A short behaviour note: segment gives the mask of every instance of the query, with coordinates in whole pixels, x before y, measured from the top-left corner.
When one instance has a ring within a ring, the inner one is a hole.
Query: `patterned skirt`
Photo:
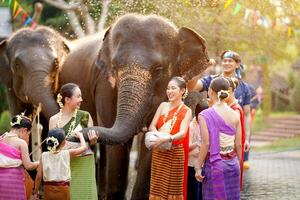
[[[176,146],[170,150],[162,151],[154,150],[152,154],[151,174],[150,191],[150,195],[149,199],[152,200],[184,200],[183,192],[184,172],[184,150],[182,146]]]
[[[70,188],[71,200],[98,200],[96,183],[95,166],[95,161],[93,153],[92,155],[80,156],[81,157],[72,158],[71,161],[71,177]]]
[[[26,198],[24,181],[23,168],[21,167],[16,167],[12,168],[0,168],[0,200],[25,200]]]
[[[226,197],[225,199],[235,200],[239,200],[240,198],[240,166],[237,157],[227,160],[222,160],[223,169],[224,175],[224,180]],[[202,184],[203,199],[206,200],[213,200],[215,199],[215,195],[213,191],[212,172],[211,167],[212,167],[211,163],[207,160],[205,161],[203,173],[205,177]],[[214,187],[218,187],[217,185]]]

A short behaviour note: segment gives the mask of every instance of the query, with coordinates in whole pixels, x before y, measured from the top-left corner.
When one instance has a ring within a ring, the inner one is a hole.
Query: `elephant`
[[[206,69],[209,62],[205,39],[191,29],[184,27],[178,29],[175,25],[165,18],[155,15],[126,14],[117,19],[105,32],[85,39],[71,52],[64,63],[59,79],[61,84],[69,82],[77,83],[81,88],[83,97],[82,108],[90,112],[96,122],[94,127],[83,130],[84,134],[90,129],[95,130],[99,136],[98,143],[107,145],[101,148],[101,156],[99,178],[100,176],[100,199],[124,199],[127,181],[127,174],[130,148],[133,136],[149,125],[159,104],[166,99],[165,89],[172,76],[181,76],[188,80]],[[142,144],[139,162],[144,164],[138,165],[137,178],[131,199],[147,199],[149,194],[150,166],[151,153]]]
[[[42,107],[42,114],[45,119],[46,124],[51,116],[58,112],[58,106],[54,97],[58,89],[58,77],[63,63],[70,51],[66,39],[59,35],[57,32],[50,28],[42,26],[40,26],[36,29],[24,28],[20,29],[14,33],[7,39],[0,43],[0,69],[1,73],[0,77],[0,81],[7,86],[9,107],[12,114],[19,114],[26,110],[27,116],[33,109],[33,107],[41,103]]]

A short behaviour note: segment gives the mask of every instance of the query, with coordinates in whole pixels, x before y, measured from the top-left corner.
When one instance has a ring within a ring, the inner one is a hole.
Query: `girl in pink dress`
[[[25,187],[24,183],[23,166],[28,170],[32,170],[38,167],[39,162],[31,162],[29,157],[28,148],[27,144],[25,140],[20,138],[26,138],[30,135],[32,125],[30,119],[22,115],[17,115],[12,118],[11,127],[12,127],[10,131],[3,134],[0,138],[0,199],[3,200],[25,200],[26,198]]]

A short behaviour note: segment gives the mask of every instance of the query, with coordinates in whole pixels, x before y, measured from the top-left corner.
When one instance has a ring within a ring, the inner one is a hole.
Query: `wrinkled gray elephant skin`
[[[145,16],[133,14],[128,14],[119,18],[105,33],[85,40],[73,51],[69,55],[64,64],[60,78],[61,84],[68,82],[75,82],[81,87],[84,101],[81,108],[88,110],[97,121],[97,126],[90,128],[97,131],[99,135],[99,142],[103,144],[115,144],[102,149],[100,166],[100,199],[124,199],[127,181],[127,175],[130,147],[133,136],[141,130],[144,126],[148,126],[159,104],[166,99],[165,89],[172,76],[182,76],[187,80],[205,70],[209,60],[206,49],[206,42],[202,37],[190,29],[184,27],[179,29],[173,24],[164,18],[155,15]],[[151,154],[142,146],[140,161],[146,164],[139,165],[136,183],[132,195],[132,199],[147,199],[149,194],[150,160]]]
[[[51,116],[58,112],[58,107],[54,97],[58,87],[58,76],[63,62],[69,52],[69,49],[65,43],[65,39],[52,29],[42,26],[34,30],[28,28],[24,28],[17,31],[8,38],[0,43],[0,69],[1,73],[0,77],[0,81],[4,83],[7,87],[10,111],[14,114],[18,114],[26,109],[26,114],[32,110],[33,106],[41,103],[42,107],[42,113],[47,122]]]

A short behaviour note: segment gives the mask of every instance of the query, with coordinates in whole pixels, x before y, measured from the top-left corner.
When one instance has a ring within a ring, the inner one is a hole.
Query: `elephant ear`
[[[0,83],[4,83],[7,87],[9,83],[12,77],[12,76],[9,64],[9,60],[7,54],[6,48],[7,44],[7,42],[8,41],[4,40],[0,42]]]
[[[53,93],[57,93],[57,92],[59,88],[59,74],[62,69],[64,63],[67,57],[70,52],[70,49],[66,41],[63,40],[62,43],[62,51],[59,58],[55,60],[55,66],[52,71],[50,75],[52,82],[52,89]]]
[[[180,28],[178,33],[179,45],[180,50],[179,53],[175,69],[175,75],[177,75],[181,76],[186,80],[188,80],[204,71],[208,66],[209,59],[208,54],[206,48],[206,42],[204,38],[189,28],[183,27],[181,28]]]
[[[112,87],[113,89],[115,86],[115,72],[112,67],[111,63],[110,46],[110,41],[111,27],[109,27],[105,32],[103,36],[103,41],[102,46],[98,54],[94,64],[100,70],[101,74],[104,78],[108,80]]]

